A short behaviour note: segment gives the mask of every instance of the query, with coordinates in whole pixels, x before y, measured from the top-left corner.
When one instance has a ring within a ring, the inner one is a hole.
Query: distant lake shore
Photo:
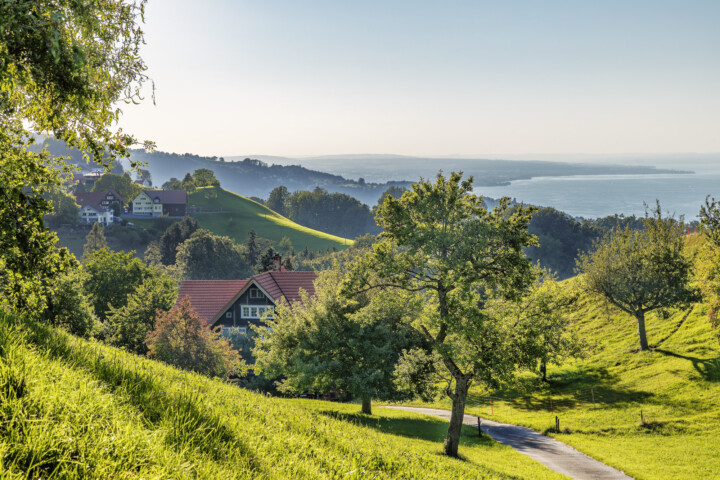
[[[688,222],[695,219],[707,196],[720,198],[720,171],[686,174],[612,175],[588,175],[549,177],[540,177],[514,181],[507,185],[497,186],[476,186],[475,193],[493,198],[510,197],[517,201],[540,206],[549,206],[565,212],[575,217],[595,218],[618,214],[641,216],[645,214],[645,204],[652,208],[659,199],[663,211],[678,216],[683,215]]]

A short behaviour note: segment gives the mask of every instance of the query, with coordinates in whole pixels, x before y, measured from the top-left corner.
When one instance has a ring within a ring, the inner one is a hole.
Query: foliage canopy
[[[378,221],[384,232],[380,235],[381,241],[355,265],[344,291],[358,293],[377,288],[393,288],[422,294],[425,310],[412,324],[441,359],[450,379],[447,390],[453,404],[451,419],[445,443],[445,453],[456,457],[468,386],[474,381],[492,384],[512,376],[518,364],[528,363],[530,357],[540,360],[541,351],[530,349],[525,340],[515,336],[509,324],[517,320],[499,310],[493,311],[485,308],[492,299],[519,300],[537,277],[522,249],[536,244],[535,237],[527,231],[533,208],[525,207],[510,209],[509,199],[502,199],[492,212],[484,208],[482,199],[472,194],[472,178],[462,180],[462,173],[452,173],[448,179],[438,174],[435,184],[423,179],[398,199],[388,196],[378,210]]]
[[[646,215],[643,224],[644,230],[616,229],[599,242],[593,252],[581,255],[577,265],[584,274],[584,281],[588,290],[602,295],[611,303],[625,312],[634,316],[638,325],[640,351],[649,350],[645,326],[645,314],[652,310],[684,306],[698,299],[698,292],[691,286],[692,262],[684,250],[684,224],[670,217],[663,218],[659,203],[651,216]]]

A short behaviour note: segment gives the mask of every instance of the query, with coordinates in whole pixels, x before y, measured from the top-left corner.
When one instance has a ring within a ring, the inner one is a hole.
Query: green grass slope
[[[362,478],[413,479],[531,478],[550,479],[563,478],[509,448],[478,437],[469,427],[460,450],[467,457],[461,461],[440,455],[445,422],[407,413],[389,411],[375,417],[358,414],[356,405],[273,399],[215,380],[182,371],[0,312],[0,478],[234,479],[259,478],[357,479]]]
[[[278,242],[285,236],[289,238],[296,250],[300,251],[305,247],[316,251],[334,247],[340,250],[352,244],[352,240],[321,232],[298,224],[284,217],[263,205],[250,199],[218,187],[203,187],[189,195],[189,205],[199,208],[200,212],[191,214],[199,223],[201,227],[209,230],[216,234],[228,236],[239,243],[244,242],[250,230],[254,229],[257,235]],[[132,220],[138,225],[149,224],[153,220]]]
[[[720,478],[720,348],[706,316],[706,308],[699,303],[691,309],[670,311],[664,315],[650,314],[647,319],[648,341],[655,351],[639,353],[637,327],[634,319],[599,298],[583,294],[573,314],[575,326],[590,346],[587,358],[548,368],[550,384],[542,384],[536,377],[524,376],[519,387],[490,393],[495,396],[492,407],[485,391],[475,388],[466,412],[496,420],[523,425],[548,434],[638,479],[699,479]],[[577,287],[578,278],[565,281],[568,288]],[[554,433],[556,415],[560,421],[560,433]],[[449,409],[449,402],[442,400],[437,404]]]

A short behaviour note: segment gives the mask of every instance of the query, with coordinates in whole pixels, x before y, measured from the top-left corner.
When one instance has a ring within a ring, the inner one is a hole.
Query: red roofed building
[[[194,280],[184,281],[179,290],[178,303],[185,296],[189,297],[192,307],[212,328],[221,327],[224,335],[235,333],[247,333],[251,324],[259,325],[262,317],[267,314],[271,318],[275,307],[281,302],[293,303],[301,299],[300,291],[304,290],[310,296],[314,295],[315,272],[299,271],[286,271],[280,267],[279,255],[274,261],[276,269],[253,276],[247,280]]]
[[[82,223],[93,223],[98,222],[107,225],[112,224],[114,216],[113,209],[122,211],[123,202],[122,198],[115,190],[111,189],[106,192],[79,192],[75,193],[75,198],[77,203],[81,207],[79,213]]]

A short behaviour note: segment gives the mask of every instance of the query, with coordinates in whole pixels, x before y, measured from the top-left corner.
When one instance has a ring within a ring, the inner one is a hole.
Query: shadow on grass
[[[620,405],[635,402],[647,402],[653,395],[652,393],[634,390],[618,386],[618,378],[610,374],[606,368],[590,366],[582,366],[575,369],[552,375],[549,382],[545,384],[540,384],[534,379],[525,379],[526,385],[521,385],[516,388],[508,389],[495,393],[508,404],[515,408],[527,410],[545,410],[549,412],[561,408],[574,408],[581,404],[595,404],[607,406],[615,404]]]
[[[443,442],[448,428],[448,421],[446,420],[429,416],[425,418],[403,418],[387,417],[355,413],[339,412],[332,410],[319,410],[318,413],[335,419],[355,424],[360,426],[373,428],[384,433],[435,442]],[[461,440],[462,444],[483,445],[490,446],[494,443],[488,435],[480,437],[477,432],[477,428],[469,426],[463,426]]]
[[[720,381],[720,357],[703,359],[692,356],[679,354],[662,349],[655,349],[655,352],[665,355],[690,361],[697,372],[707,381],[716,382]]]

